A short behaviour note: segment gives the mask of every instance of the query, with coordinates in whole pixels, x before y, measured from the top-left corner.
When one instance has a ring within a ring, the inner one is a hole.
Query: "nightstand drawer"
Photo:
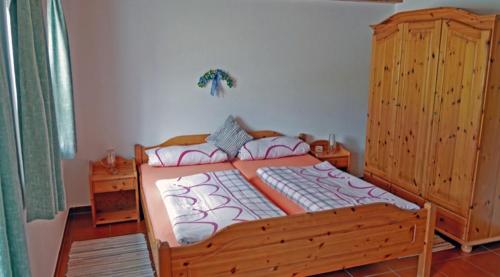
[[[348,158],[347,158],[341,157],[343,158],[329,158],[326,160],[336,167],[341,168],[347,168],[348,166]]]
[[[94,193],[100,193],[118,191],[127,190],[131,190],[135,189],[134,183],[134,179],[122,179],[120,180],[98,181],[94,181]]]

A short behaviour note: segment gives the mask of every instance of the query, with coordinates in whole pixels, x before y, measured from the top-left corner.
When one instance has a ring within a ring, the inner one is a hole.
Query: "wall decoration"
[[[216,96],[221,88],[220,86],[220,82],[221,80],[226,81],[228,87],[231,88],[234,86],[234,81],[230,75],[226,72],[220,69],[211,69],[205,73],[201,76],[198,82],[198,86],[201,88],[206,87],[207,83],[212,80],[211,93],[212,96]]]

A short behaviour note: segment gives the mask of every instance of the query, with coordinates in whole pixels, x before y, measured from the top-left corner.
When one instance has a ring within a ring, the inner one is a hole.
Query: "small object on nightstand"
[[[135,159],[128,160],[116,155],[114,162],[114,166],[108,165],[108,157],[98,161],[91,161],[89,164],[89,179],[90,195],[93,221],[94,227],[95,225],[135,220],[140,221],[139,210],[139,197]]]
[[[329,141],[328,139],[329,143],[329,152],[336,152],[333,150],[336,150],[337,143],[336,141],[335,134],[331,133],[330,135],[329,133]]]
[[[111,148],[107,150],[107,157],[106,162],[107,160],[107,165],[112,168],[114,168],[116,164],[116,155],[115,150]]]
[[[101,160],[100,162],[103,167],[111,174],[114,175],[118,173],[118,171],[116,167],[116,154],[114,149],[108,149],[106,152],[106,158]]]
[[[329,146],[329,142],[326,140],[316,140],[310,144],[310,149],[313,154],[319,154],[328,152]]]
[[[311,149],[311,153],[318,159],[322,161],[327,161],[339,169],[344,170],[350,172],[351,154],[341,143],[336,142],[335,148],[333,151],[329,151],[329,141],[325,140],[317,140],[310,144]]]

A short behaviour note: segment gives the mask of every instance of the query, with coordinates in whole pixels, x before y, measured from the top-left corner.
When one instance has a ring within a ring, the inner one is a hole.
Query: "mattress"
[[[176,240],[182,244],[188,244],[197,242],[207,238],[224,228],[230,225],[242,222],[282,216],[287,215],[275,205],[244,178],[237,169],[229,170],[208,172],[170,179],[162,179],[156,182],[156,186],[160,192],[171,222]]]
[[[181,245],[177,241],[174,235],[172,226],[167,212],[160,194],[156,186],[156,181],[163,179],[168,179],[200,173],[212,171],[221,171],[235,169],[230,163],[218,163],[214,164],[197,165],[176,167],[153,167],[146,164],[141,164],[141,184],[144,194],[143,196],[146,200],[147,207],[153,231],[155,238],[163,242],[168,242],[170,246],[177,246]]]
[[[280,208],[288,214],[296,214],[305,213],[306,210],[283,194],[268,185],[257,176],[257,170],[262,167],[289,166],[309,166],[314,165],[320,162],[318,159],[310,155],[302,155],[300,156],[294,156],[275,159],[259,160],[237,160],[233,162],[234,167],[240,170],[241,173],[258,189],[267,197]]]

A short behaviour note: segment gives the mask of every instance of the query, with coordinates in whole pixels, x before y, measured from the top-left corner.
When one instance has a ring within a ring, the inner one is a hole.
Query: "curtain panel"
[[[28,222],[37,219],[53,219],[56,213],[65,209],[65,195],[62,182],[61,169],[61,164],[54,98],[52,90],[47,47],[44,23],[42,14],[41,1],[37,0],[12,0],[11,12],[13,40],[15,45],[14,50],[15,68],[17,91],[20,136],[23,160],[24,188],[25,203]]]
[[[27,276],[31,276],[29,265],[27,246],[25,234],[25,227],[22,203],[22,197],[16,143],[16,138],[11,93],[10,89],[14,84],[9,83],[9,73],[10,68],[8,58],[7,22],[5,1],[2,0],[0,4],[0,113],[0,224],[0,276],[18,276],[22,277]]]
[[[73,99],[73,91],[71,65],[67,30],[62,6],[60,0],[48,0],[47,7],[47,31],[48,49],[52,87],[55,103],[56,120],[61,156],[64,159],[71,159],[75,157],[76,151],[76,138]]]

